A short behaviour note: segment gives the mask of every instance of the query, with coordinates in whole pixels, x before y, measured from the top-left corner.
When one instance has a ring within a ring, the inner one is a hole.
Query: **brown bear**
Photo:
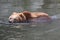
[[[18,12],[13,12],[11,16],[9,18],[9,22],[11,23],[20,22],[28,20],[31,20],[37,18],[45,17],[50,20],[50,16],[46,13],[42,12],[35,12],[23,11],[25,12],[16,13]]]

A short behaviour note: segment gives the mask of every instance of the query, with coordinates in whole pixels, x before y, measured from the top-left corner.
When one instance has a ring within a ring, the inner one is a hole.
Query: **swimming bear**
[[[35,12],[23,11],[24,12],[16,13],[18,12],[13,12],[9,17],[9,23],[19,23],[23,22],[21,23],[28,22],[39,22],[39,21],[43,22],[46,21],[44,22],[48,21],[47,22],[51,21],[51,17],[46,13],[42,12]]]

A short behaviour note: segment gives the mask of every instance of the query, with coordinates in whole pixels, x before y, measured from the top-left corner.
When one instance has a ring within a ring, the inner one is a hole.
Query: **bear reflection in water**
[[[36,18],[31,20],[22,21],[19,23],[48,23],[46,22],[51,23],[53,21],[57,20],[58,18],[55,14],[54,16],[50,16],[51,19],[48,19],[45,17]]]

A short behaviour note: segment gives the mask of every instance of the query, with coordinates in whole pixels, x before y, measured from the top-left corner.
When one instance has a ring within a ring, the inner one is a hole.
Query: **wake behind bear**
[[[36,21],[40,20],[40,19],[49,21],[51,20],[50,16],[46,13],[42,12],[35,12],[23,11],[25,12],[16,13],[18,12],[13,12],[12,15],[9,16],[9,23],[17,23],[26,22],[30,22],[35,20]],[[37,19],[38,20],[36,20],[36,19]],[[38,18],[39,18],[39,19],[38,19]]]

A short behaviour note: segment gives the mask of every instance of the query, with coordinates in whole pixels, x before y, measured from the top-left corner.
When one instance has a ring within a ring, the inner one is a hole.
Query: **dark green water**
[[[10,25],[0,24],[0,40],[60,40],[60,21],[58,20],[55,21],[51,23],[42,23],[28,24],[23,24],[21,25],[22,24],[16,25]],[[21,12],[25,10],[32,11],[39,11],[40,13],[40,11],[48,13],[50,15],[55,15],[60,14],[60,0],[0,0],[0,20],[4,21],[2,22],[7,22],[8,20],[7,21],[8,17],[12,14],[12,12],[16,11],[17,12]]]

